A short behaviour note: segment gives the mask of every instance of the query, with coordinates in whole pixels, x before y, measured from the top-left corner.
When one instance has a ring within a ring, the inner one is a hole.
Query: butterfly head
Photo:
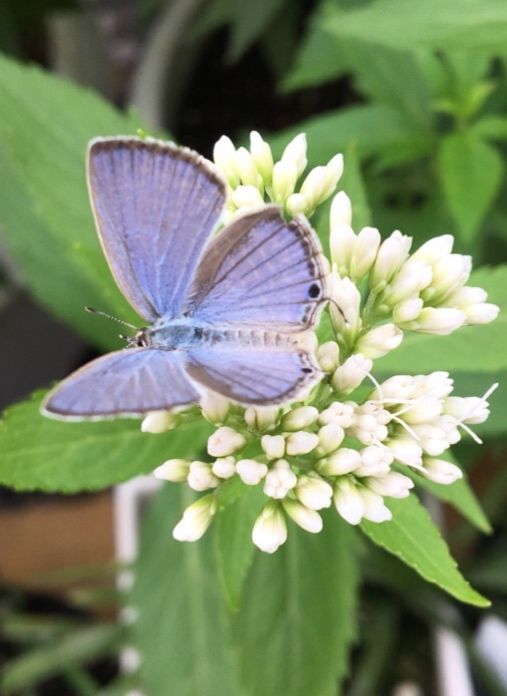
[[[131,339],[132,344],[137,347],[148,347],[152,345],[151,334],[150,330],[147,328],[143,328],[136,332],[136,334]]]

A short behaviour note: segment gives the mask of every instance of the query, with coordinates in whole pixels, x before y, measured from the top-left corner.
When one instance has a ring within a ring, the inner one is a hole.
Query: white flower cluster
[[[252,530],[252,541],[262,550],[271,554],[287,539],[287,516],[308,532],[317,533],[324,526],[320,511],[333,505],[340,516],[354,526],[365,520],[380,523],[392,518],[385,499],[407,497],[413,485],[413,472],[439,484],[450,484],[462,476],[460,468],[441,457],[465,432],[480,442],[469,426],[485,421],[489,414],[488,399],[496,384],[482,397],[463,398],[452,395],[453,381],[445,371],[424,375],[397,375],[379,384],[372,374],[373,361],[399,346],[406,330],[445,335],[464,325],[486,323],[495,319],[499,308],[487,302],[484,290],[466,286],[471,268],[470,257],[452,253],[453,238],[448,235],[430,240],[410,255],[411,239],[396,231],[382,243],[377,229],[366,227],[356,234],[351,227],[351,203],[342,191],[333,200],[330,217],[330,242],[332,261],[330,315],[335,339],[320,344],[315,352],[325,377],[305,402],[287,406],[243,409],[208,391],[200,405],[202,415],[217,427],[206,444],[209,461],[169,460],[156,469],[155,476],[174,482],[186,482],[194,491],[207,492],[187,509],[172,533],[177,540],[194,541],[204,534],[217,510],[221,487],[234,476],[246,486],[261,486],[267,501]],[[264,196],[281,203],[289,213],[310,212],[332,192],[341,173],[341,160],[334,158],[328,166],[313,169],[297,194],[294,187],[306,163],[306,142],[303,135],[295,138],[275,165],[269,147],[257,133],[251,133],[251,150],[235,149],[230,140],[222,137],[215,148],[215,160],[227,177],[231,192],[231,212],[255,205],[244,193],[248,187],[256,191],[255,207],[265,202]],[[148,432],[159,432],[176,427],[183,415],[158,412],[146,416],[141,427]]]
[[[303,174],[307,164],[307,145],[305,133],[299,134],[287,145],[279,161],[275,162],[269,145],[255,130],[250,135],[250,148],[240,147],[236,149],[229,137],[223,135],[216,143],[213,152],[214,161],[224,176],[230,189],[228,199],[228,219],[264,205],[266,199],[282,206],[291,217],[301,213],[309,217],[318,206],[333,194],[343,171],[343,155],[337,154],[324,166],[315,167],[305,176],[297,192],[298,181]]]

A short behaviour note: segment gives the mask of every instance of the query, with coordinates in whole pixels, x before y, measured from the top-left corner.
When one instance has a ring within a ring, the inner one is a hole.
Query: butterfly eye
[[[148,336],[145,329],[143,329],[136,333],[135,338],[135,345],[138,347],[147,347],[151,344],[150,343]]]

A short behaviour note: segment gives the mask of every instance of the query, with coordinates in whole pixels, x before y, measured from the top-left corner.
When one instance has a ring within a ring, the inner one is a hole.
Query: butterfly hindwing
[[[77,419],[125,415],[141,415],[149,411],[166,410],[194,403],[198,400],[199,394],[183,367],[181,352],[152,349],[134,348],[110,353],[91,362],[71,375],[58,385],[47,397],[43,405],[43,410],[46,414],[67,419]]]
[[[97,139],[91,142],[88,155],[88,185],[100,239],[112,272],[120,289],[139,314],[150,322],[162,316],[173,317],[179,314],[206,242],[222,211],[225,199],[225,184],[216,169],[199,155],[189,150],[155,140],[127,137]]]

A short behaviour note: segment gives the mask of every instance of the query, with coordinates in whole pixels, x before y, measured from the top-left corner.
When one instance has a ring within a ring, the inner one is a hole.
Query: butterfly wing
[[[190,150],[152,139],[144,140],[132,137],[94,139],[89,146],[88,161],[88,184],[91,202],[101,242],[113,275],[120,289],[139,314],[151,323],[159,316],[175,317],[179,314],[206,242],[222,211],[225,199],[225,185],[217,170],[200,156]]]
[[[50,416],[70,419],[99,418],[124,415],[132,416],[141,415],[149,411],[166,410],[194,403],[199,400],[199,394],[183,368],[181,352],[137,348],[122,350],[100,357],[72,374],[50,392],[42,406],[43,413]]]
[[[299,332],[313,325],[317,320],[320,308],[327,294],[325,261],[318,238],[304,218],[298,218],[286,223],[277,206],[267,206],[259,211],[241,217],[227,227],[212,240],[200,265],[191,288],[186,310],[193,318],[213,325],[270,329],[286,333]]]

